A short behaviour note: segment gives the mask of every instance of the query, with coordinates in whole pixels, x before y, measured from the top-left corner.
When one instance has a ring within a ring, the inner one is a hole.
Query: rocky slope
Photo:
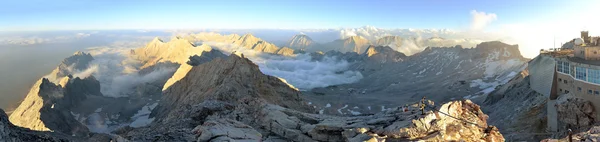
[[[546,134],[547,121],[546,118],[547,113],[546,110],[546,97],[530,88],[529,78],[529,70],[525,69],[505,84],[499,86],[484,99],[482,103],[483,111],[490,116],[489,123],[498,127],[508,141],[538,141],[545,138],[553,134]]]
[[[196,55],[189,57],[189,62],[188,60],[185,64],[181,64],[171,78],[169,78],[162,88],[163,92],[165,90],[176,82],[183,78],[191,70],[193,66],[196,66],[210,61],[217,58],[223,58],[227,57],[226,55],[219,51],[210,49],[209,51],[205,51],[197,55]]]
[[[495,129],[489,134],[484,135],[484,128],[488,126],[486,121],[487,117],[476,104],[469,101],[458,101],[445,104],[439,107],[440,112],[449,116],[434,113],[430,111],[423,116],[416,112],[416,108],[412,106],[410,111],[405,112],[398,108],[372,115],[348,117],[341,117],[315,114],[299,96],[299,92],[282,80],[274,77],[263,75],[253,63],[239,54],[234,54],[226,59],[219,58],[207,63],[195,66],[180,80],[167,89],[162,100],[152,114],[157,118],[149,127],[121,129],[115,132],[127,139],[137,141],[222,141],[226,140],[275,141],[354,141],[377,140],[387,139],[393,141],[413,140],[440,141],[462,140],[473,141],[503,141],[502,135]],[[478,125],[464,123],[454,118],[460,118]]]
[[[422,51],[428,47],[444,47],[460,45],[460,46],[468,48],[473,47],[482,42],[483,41],[464,39],[455,40],[436,37],[424,38],[418,37],[414,37],[392,36],[384,36],[376,41],[374,45],[383,46],[390,46],[395,50],[404,53],[408,55],[412,55],[418,53]]]
[[[355,54],[351,53],[329,54],[353,62],[351,70],[359,70],[364,78],[355,83],[318,88],[304,92],[307,99],[313,103],[318,109],[330,114],[351,115],[348,111],[354,111],[362,113],[373,113],[383,110],[387,107],[397,106],[416,101],[425,96],[437,102],[445,102],[462,98],[475,99],[487,95],[499,85],[507,82],[520,71],[524,68],[524,64],[528,59],[522,58],[517,45],[510,45],[495,41],[481,43],[475,48],[463,48],[459,46],[451,47],[435,47],[427,48],[422,52],[406,57],[402,54],[387,48],[386,54],[381,54],[391,58],[381,58],[367,54]],[[373,103],[367,104],[355,100],[358,99]]]

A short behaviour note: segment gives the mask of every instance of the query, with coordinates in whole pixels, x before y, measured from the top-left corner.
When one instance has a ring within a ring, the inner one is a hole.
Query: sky
[[[492,34],[510,37],[514,40],[505,42],[527,46],[527,50],[533,55],[541,48],[549,48],[578,36],[580,30],[590,30],[591,35],[599,35],[600,29],[600,21],[593,18],[595,13],[600,13],[600,8],[592,7],[600,4],[599,0],[579,0],[575,1],[555,0],[477,0],[461,1],[439,0],[325,0],[250,0],[188,1],[114,0],[95,1],[91,0],[58,0],[52,1],[40,0],[3,1],[0,7],[0,32],[5,31],[75,30],[134,29],[317,29],[340,28],[354,28],[368,25],[380,28],[448,29],[470,32],[476,35]]]
[[[372,26],[383,28],[469,29],[472,10],[498,15],[492,26],[522,22],[551,21],[558,15],[569,14],[576,14],[577,8],[582,6],[589,7],[589,2],[598,3],[591,1],[576,2],[560,0],[546,0],[542,3],[538,1],[506,0],[496,1],[488,0],[484,1],[478,0],[466,1],[432,0],[404,1],[400,0],[382,0],[378,1],[362,0],[303,0],[299,1],[263,0],[252,0],[190,1],[142,1],[130,0],[124,1],[60,0],[55,1],[39,0],[4,1],[0,8],[0,30],[78,30],[115,29],[191,29],[214,28],[237,29],[270,28],[297,29],[309,29]]]

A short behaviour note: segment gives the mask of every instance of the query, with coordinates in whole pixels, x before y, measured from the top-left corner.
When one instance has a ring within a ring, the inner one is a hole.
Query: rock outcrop
[[[575,130],[585,129],[589,129],[594,124],[597,119],[596,116],[596,112],[591,102],[581,98],[576,97],[571,94],[563,94],[557,99],[557,103],[556,107],[558,120],[562,123],[564,128],[569,128]]]
[[[4,110],[0,109],[0,141],[14,142],[29,141],[48,142],[73,141],[78,140],[74,138],[60,133],[48,132],[35,131],[13,125],[10,121]]]
[[[86,126],[83,125],[73,118],[70,112],[71,108],[78,106],[81,101],[85,100],[87,95],[93,95],[94,93],[98,93],[99,85],[92,75],[90,77],[83,79],[77,78],[71,79],[69,78],[65,87],[55,84],[44,78],[39,80],[32,88],[24,100],[11,115],[10,119],[15,125],[39,131],[55,131],[78,136],[86,136],[89,132]]]
[[[121,133],[131,140],[148,141],[156,140],[169,141],[180,141],[184,140],[205,141],[239,140],[264,141],[278,140],[287,141],[385,141],[472,141],[505,141],[501,133],[493,126],[488,127],[486,120],[488,115],[483,114],[477,105],[469,101],[460,101],[450,102],[441,106],[437,115],[432,110],[422,116],[415,107],[406,112],[399,108],[395,108],[388,111],[372,115],[348,117],[339,117],[306,113],[297,111],[268,103],[262,99],[246,98],[235,104],[219,101],[209,100],[189,107],[184,117],[180,118],[178,123],[173,121],[161,124],[155,124],[147,128],[135,129]],[[488,134],[486,128],[490,128]],[[166,131],[169,135],[163,135]]]
[[[545,139],[540,141],[543,142],[567,142],[571,141],[576,142],[592,142],[599,141],[600,139],[600,126],[593,126],[588,130],[578,133],[573,133],[573,134],[570,141],[568,136],[563,137],[565,138],[555,139]]]

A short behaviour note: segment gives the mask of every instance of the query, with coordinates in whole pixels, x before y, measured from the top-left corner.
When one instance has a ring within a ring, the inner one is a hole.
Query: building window
[[[580,67],[576,67],[576,77],[577,79],[587,81],[587,72],[586,68]]]
[[[580,93],[582,89],[581,87],[577,87],[577,89]]]
[[[565,90],[565,93],[569,93],[569,91],[567,90]]]
[[[558,66],[556,68],[558,72],[563,72],[563,66],[562,61],[557,61],[556,65]]]
[[[564,84],[567,84],[567,80],[563,80]]]
[[[596,95],[600,95],[600,91],[594,91],[595,96]]]
[[[592,69],[588,69],[588,76],[587,81],[593,83],[600,84],[600,70]]]
[[[559,92],[562,92],[563,90],[564,89],[559,89]]]
[[[592,94],[592,90],[588,90],[588,94]]]
[[[560,78],[558,78],[559,83],[561,81],[563,80]]]
[[[570,63],[568,62],[563,62],[563,73],[569,74],[570,73],[570,69],[569,66],[570,68]]]

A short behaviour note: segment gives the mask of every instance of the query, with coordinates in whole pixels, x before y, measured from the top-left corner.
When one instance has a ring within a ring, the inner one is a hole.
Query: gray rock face
[[[35,141],[46,142],[72,141],[78,140],[76,139],[59,133],[49,132],[45,132],[35,131],[28,129],[16,126],[9,122],[9,119],[4,110],[0,109],[0,141],[15,142]]]
[[[568,136],[564,136],[563,138],[557,139],[545,139],[540,141],[543,142],[564,142],[571,141],[588,142],[592,142],[599,141],[600,139],[600,126],[593,126],[588,130],[578,133],[574,133],[571,140],[570,141]]]
[[[10,119],[15,125],[40,131],[54,131],[77,136],[87,136],[89,132],[87,128],[76,120],[73,117],[70,112],[71,108],[78,106],[80,102],[86,99],[88,95],[102,95],[99,91],[100,86],[97,80],[92,76],[83,79],[77,78],[72,79],[70,75],[65,81],[67,82],[65,86],[56,85],[45,78],[42,79],[35,84],[25,99],[15,111],[11,114]]]
[[[50,75],[54,75],[58,78],[66,76],[70,74],[75,70],[84,70],[88,68],[89,67],[89,63],[94,59],[91,55],[92,54],[82,52],[78,51],[80,52],[77,52],[73,55],[69,57],[64,59],[59,65],[57,69]]]
[[[212,141],[216,142],[221,141],[259,141],[262,139],[262,135],[252,127],[238,121],[233,120],[229,119],[220,119],[218,120],[209,120],[198,126],[192,130],[192,133],[199,134],[197,140],[201,142],[204,141]]]
[[[597,118],[595,117],[597,112],[593,108],[591,102],[584,99],[575,97],[569,94],[559,96],[557,100],[557,104],[556,108],[558,117],[560,122],[564,123],[565,127],[576,130],[583,129],[587,129],[594,125]]]
[[[546,97],[530,88],[529,80],[530,79],[528,70],[524,70],[505,84],[500,86],[494,91],[489,94],[482,103],[483,111],[490,116],[489,123],[498,127],[505,135],[508,141],[538,141],[548,136],[542,135],[525,135],[520,133],[546,133]]]
[[[200,54],[201,56],[196,55],[189,57],[189,61],[185,63],[189,64],[187,65],[195,66],[211,61],[216,58],[224,58],[228,56],[219,51],[215,50],[211,50],[209,51],[204,51]]]

